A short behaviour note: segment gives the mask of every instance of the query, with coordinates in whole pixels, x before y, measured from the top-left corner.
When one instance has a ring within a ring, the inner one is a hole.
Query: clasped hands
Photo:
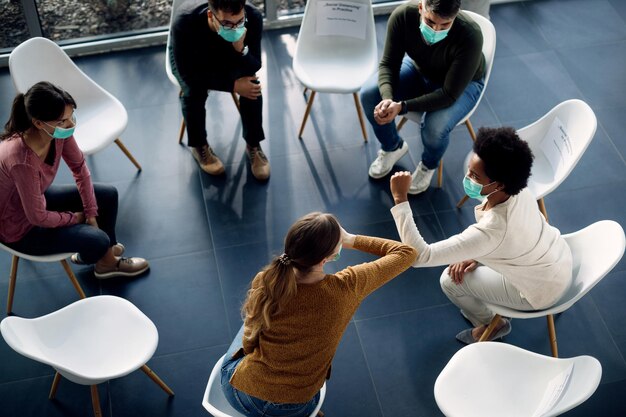
[[[374,117],[376,122],[380,125],[388,124],[395,119],[402,109],[402,104],[399,102],[395,102],[390,99],[383,99],[374,109]]]

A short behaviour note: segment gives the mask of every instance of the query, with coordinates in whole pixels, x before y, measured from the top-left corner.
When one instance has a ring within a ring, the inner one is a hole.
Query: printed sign
[[[548,383],[545,389],[544,395],[540,404],[532,417],[542,417],[548,414],[553,408],[561,397],[564,389],[571,375],[574,365],[572,362],[565,370],[558,374],[552,379]]]
[[[364,4],[344,1],[339,2],[335,1],[317,1],[317,9],[316,34],[319,36],[327,36],[336,35],[356,38],[364,40],[366,36],[367,9],[368,5]]]
[[[569,162],[573,155],[572,145],[571,140],[563,124],[558,117],[555,117],[547,133],[543,139],[540,146],[545,156],[556,174]]]

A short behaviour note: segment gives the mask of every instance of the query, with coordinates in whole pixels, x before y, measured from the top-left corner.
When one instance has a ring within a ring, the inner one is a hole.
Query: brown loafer
[[[130,258],[122,257],[118,259],[118,260],[115,266],[111,267],[99,267],[97,264],[94,270],[94,274],[97,279],[106,279],[116,277],[131,277],[139,275],[143,273],[149,269],[149,265],[146,259],[135,257]]]

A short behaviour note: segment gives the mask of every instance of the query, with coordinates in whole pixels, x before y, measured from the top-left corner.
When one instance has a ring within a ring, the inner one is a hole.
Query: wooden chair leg
[[[547,212],[545,206],[544,199],[542,198],[537,201],[539,208],[540,211],[543,215],[546,221],[547,223],[548,221],[548,217]]]
[[[554,322],[554,318],[552,314],[546,316],[547,320],[548,330],[551,347],[552,355],[553,357],[558,358],[558,350],[556,334],[555,326]]]
[[[239,99],[235,93],[231,93],[231,95],[238,111],[240,112],[240,104]]]
[[[102,417],[102,414],[101,410],[99,397],[97,385],[91,385],[91,391],[92,403],[94,414],[95,417]]]
[[[139,164],[130,152],[124,145],[118,137],[114,142],[115,142],[122,151],[136,167],[140,172],[142,169],[141,165]]]
[[[489,325],[485,330],[478,342],[482,342],[488,340],[489,337],[497,325],[500,319],[500,315],[496,314],[492,320]]]
[[[80,285],[70,266],[69,265],[66,260],[62,260],[60,261],[65,271],[73,285],[75,289],[78,293],[81,299],[86,298],[85,294]]]
[[[11,314],[14,295],[16,281],[17,271],[18,267],[19,257],[13,255],[12,259],[9,283],[7,302],[7,315]]]
[[[397,126],[397,131],[400,131],[404,125],[405,125],[408,120],[407,118],[403,116]]]
[[[438,168],[437,178],[438,184],[438,188],[440,188],[442,187],[443,175],[443,160],[440,160],[440,162]]]
[[[181,124],[179,132],[179,138],[178,143],[181,144],[182,144],[182,142],[186,126],[184,118],[183,118],[181,122]]]
[[[476,140],[476,135],[472,125],[469,119],[468,118],[465,122],[465,124],[474,143]]]
[[[466,194],[465,196],[463,196],[461,200],[457,203],[456,208],[460,209],[469,198]]]
[[[361,107],[360,101],[358,96],[357,93],[353,93],[353,96],[356,108],[364,140],[364,142],[368,142],[367,134]]]
[[[56,371],[53,381],[49,395],[49,399],[51,400],[55,398],[56,393],[58,386],[59,383],[61,379],[61,376],[58,371],[57,373]]]
[[[174,396],[175,395],[173,391],[155,374],[147,365],[143,365],[141,368],[142,371],[147,374],[150,379],[151,379],[162,389],[170,396]]]
[[[298,136],[301,140],[302,139],[302,135],[307,119],[309,115],[314,98],[316,94],[316,91],[312,90],[311,89],[311,94],[307,102],[307,106],[305,112],[301,125],[300,130]]]

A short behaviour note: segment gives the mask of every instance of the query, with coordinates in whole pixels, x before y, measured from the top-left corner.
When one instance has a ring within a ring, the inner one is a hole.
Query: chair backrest
[[[72,95],[77,104],[77,124],[75,137],[82,151],[86,154],[97,152],[105,147],[118,137],[124,130],[129,120],[125,109],[119,101],[96,83],[77,67],[65,52],[55,43],[48,39],[40,37],[36,37],[27,40],[16,47],[9,56],[9,65],[11,77],[17,92],[25,93],[31,86],[41,81],[48,81],[62,88]]]
[[[7,344],[18,353],[32,359],[52,366],[68,379],[80,384],[91,385],[128,374],[146,363],[155,352],[158,342],[158,332],[151,320],[130,302],[120,297],[108,296],[96,296],[79,300],[61,309],[47,315],[31,319],[27,319],[13,316],[5,318],[0,324],[0,331]]]
[[[584,101],[573,99],[560,103],[534,123],[518,130],[518,134],[523,140],[527,141],[535,157],[528,187],[537,199],[544,197],[555,189],[564,181],[574,168],[584,153],[594,136],[597,126],[597,119],[592,109]],[[542,142],[551,128],[557,117],[561,122],[569,137],[571,145],[571,154],[566,163],[556,173],[548,160],[542,146]]]
[[[534,353],[509,344],[490,342],[481,342],[464,347],[455,354],[441,372],[434,385],[434,393],[437,404],[442,412],[449,417],[553,416],[560,414],[577,406],[591,396],[595,391],[601,379],[602,369],[598,360],[590,356],[582,356],[565,359],[554,358]],[[551,380],[566,375],[571,368],[570,378],[565,380],[563,391],[551,408],[546,409],[540,414],[535,414],[544,398]]]
[[[221,369],[225,356],[225,354],[217,361],[212,370],[205,391],[202,402],[203,407],[212,415],[215,417],[246,417],[234,409],[230,405],[224,395],[221,386]],[[325,382],[320,391],[320,398],[318,404],[315,409],[310,415],[310,417],[316,417],[324,401],[326,392],[326,384]]]
[[[376,37],[372,6],[370,0],[349,0],[349,3],[357,3],[365,6],[365,39],[350,36],[338,35],[317,35],[318,7],[327,0],[311,0],[307,2],[297,41],[293,62],[296,75],[302,72],[299,68],[303,65],[314,63],[318,65],[335,66],[337,71],[345,69],[353,72],[353,77],[365,80],[375,71],[378,63]],[[358,72],[354,72],[357,67]]]
[[[616,221],[604,220],[592,224],[581,230],[563,236],[571,250],[573,259],[573,274],[572,283],[569,289],[559,302],[549,310],[557,312],[567,309],[587,293],[618,264],[624,253],[626,246],[626,240],[623,228]]]
[[[481,30],[483,37],[483,41],[482,52],[485,58],[485,68],[484,87],[476,103],[472,109],[462,121],[458,124],[464,123],[473,114],[480,103],[488,84],[492,70],[495,55],[496,45],[496,31],[494,25],[488,19],[481,15],[471,11],[463,10],[461,13],[469,16],[473,21],[477,23]]]

